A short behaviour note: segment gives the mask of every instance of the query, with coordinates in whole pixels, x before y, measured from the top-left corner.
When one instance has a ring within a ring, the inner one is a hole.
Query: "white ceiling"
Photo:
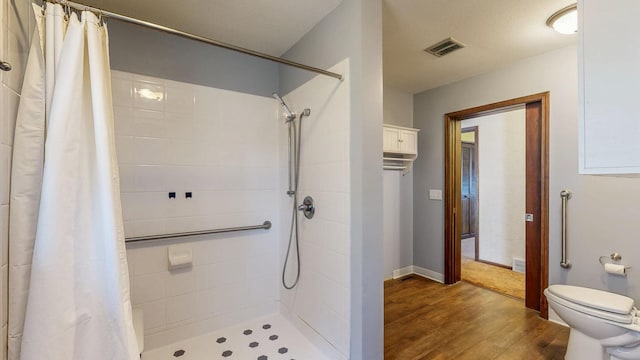
[[[545,21],[555,11],[576,1],[569,0],[383,0],[383,52],[385,85],[410,93],[415,93],[490,71],[511,62],[560,48],[575,43],[577,35],[561,35],[546,26]],[[280,56],[343,0],[85,0],[76,0],[85,4],[273,55]],[[468,47],[441,58],[424,53],[423,49],[450,36],[462,42]]]
[[[574,0],[383,0],[383,59],[385,85],[410,93],[415,93],[487,72],[520,59],[540,54],[576,43],[576,35],[561,35],[546,26],[546,19],[556,11],[575,2]],[[427,47],[450,36],[468,46],[439,59],[422,51]]]

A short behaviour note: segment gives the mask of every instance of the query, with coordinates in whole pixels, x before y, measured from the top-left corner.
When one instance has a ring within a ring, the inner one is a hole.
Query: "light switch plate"
[[[442,200],[442,190],[436,189],[430,189],[429,192],[429,199],[434,200]]]

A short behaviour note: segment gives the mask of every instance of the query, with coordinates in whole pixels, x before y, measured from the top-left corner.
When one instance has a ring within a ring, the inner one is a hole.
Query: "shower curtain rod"
[[[90,11],[103,17],[110,18],[150,28],[168,33],[230,50],[272,61],[278,63],[317,73],[335,78],[339,80],[343,80],[343,76],[339,74],[322,69],[310,66],[285,59],[231,44],[182,31],[142,20],[111,12],[78,3],[69,1],[45,0],[47,2],[60,4],[81,11],[85,10]]]

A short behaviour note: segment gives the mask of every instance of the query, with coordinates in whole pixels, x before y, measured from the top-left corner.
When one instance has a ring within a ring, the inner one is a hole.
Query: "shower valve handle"
[[[298,206],[298,210],[303,212],[306,218],[309,219],[313,218],[313,217],[315,213],[315,207],[313,203],[314,202],[312,197],[310,196],[306,196],[303,201],[303,204],[302,204]]]
[[[302,204],[298,206],[298,210],[301,211],[305,212],[310,211],[314,211],[314,206],[311,204]]]

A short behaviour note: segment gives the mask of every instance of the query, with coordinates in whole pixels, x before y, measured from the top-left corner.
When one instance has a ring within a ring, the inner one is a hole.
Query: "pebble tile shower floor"
[[[316,348],[290,323],[283,317],[279,315],[273,315],[230,327],[155,349],[143,353],[142,360],[207,360],[211,359],[236,360],[330,360]]]

